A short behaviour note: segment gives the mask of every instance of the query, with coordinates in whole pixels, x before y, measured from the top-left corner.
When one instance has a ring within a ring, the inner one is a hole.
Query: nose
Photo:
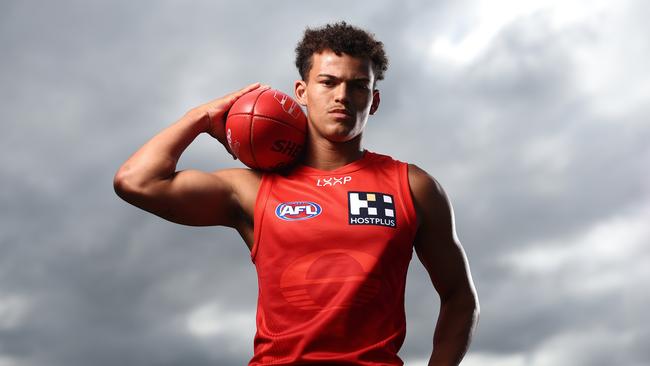
[[[335,101],[342,104],[347,104],[349,100],[348,91],[349,93],[349,88],[347,84],[348,83],[342,82],[337,85],[335,92]]]

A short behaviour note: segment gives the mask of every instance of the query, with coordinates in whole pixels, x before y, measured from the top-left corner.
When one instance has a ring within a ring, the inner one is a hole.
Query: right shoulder
[[[251,184],[260,183],[264,174],[264,173],[259,171],[248,168],[230,168],[228,169],[224,169],[216,170],[210,173],[210,174],[227,181],[233,184],[239,183],[244,184]]]
[[[243,214],[250,219],[253,218],[256,199],[260,188],[263,177],[265,173],[260,171],[254,170],[247,168],[233,168],[218,170],[210,174],[227,183],[230,188],[235,200],[236,204]]]
[[[226,182],[231,188],[234,194],[238,196],[256,195],[258,191],[265,173],[260,171],[255,170],[248,168],[232,168],[228,169],[222,169],[211,172],[210,174]]]

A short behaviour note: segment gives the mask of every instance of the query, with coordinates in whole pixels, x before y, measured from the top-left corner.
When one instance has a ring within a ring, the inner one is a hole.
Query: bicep
[[[427,271],[436,290],[443,299],[458,291],[471,291],[469,279],[469,272],[466,257],[463,249],[458,240],[448,236],[442,237],[427,229],[421,229],[418,234],[414,245],[418,257],[421,262]]]
[[[141,208],[165,219],[180,224],[195,226],[203,226],[218,225],[235,227],[240,210],[233,186],[233,170],[225,170],[210,173],[196,170],[185,170],[174,173],[170,178],[151,183],[145,192],[138,197],[134,204]]]
[[[473,293],[473,287],[465,253],[458,239],[456,232],[453,208],[442,186],[433,178],[417,167],[417,171],[409,176],[412,183],[412,192],[418,216],[419,225],[414,245],[418,257],[427,271],[436,290],[443,299],[458,292]]]

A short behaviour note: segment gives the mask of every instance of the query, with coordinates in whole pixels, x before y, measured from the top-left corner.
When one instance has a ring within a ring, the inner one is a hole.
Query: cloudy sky
[[[0,145],[0,366],[209,365],[243,365],[252,357],[257,281],[248,250],[234,231],[224,228],[193,228],[170,223],[122,202],[113,192],[112,177],[121,163],[150,137],[199,104],[258,80],[290,93],[296,76],[292,52],[304,28],[342,19],[371,30],[384,42],[392,64],[381,84],[382,104],[365,131],[365,147],[419,165],[443,183],[455,206],[459,235],[468,255],[482,305],[481,322],[464,366],[649,365],[650,251],[650,72],[646,66],[650,57],[649,5],[642,1],[524,1],[520,0],[304,2],[274,1],[118,1],[3,1],[0,5],[0,112],[2,127]],[[439,301],[420,262],[413,256],[407,283],[407,336],[400,354],[408,366],[425,366],[430,352]],[[208,170],[237,166],[214,140],[201,135],[185,153],[178,167]]]

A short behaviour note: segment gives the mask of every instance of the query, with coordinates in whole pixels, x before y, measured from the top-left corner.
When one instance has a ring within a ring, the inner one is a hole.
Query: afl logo
[[[276,208],[275,212],[277,217],[284,220],[291,221],[310,219],[317,216],[322,212],[322,208],[317,203],[304,201],[297,201],[293,202],[287,202],[279,204]]]

